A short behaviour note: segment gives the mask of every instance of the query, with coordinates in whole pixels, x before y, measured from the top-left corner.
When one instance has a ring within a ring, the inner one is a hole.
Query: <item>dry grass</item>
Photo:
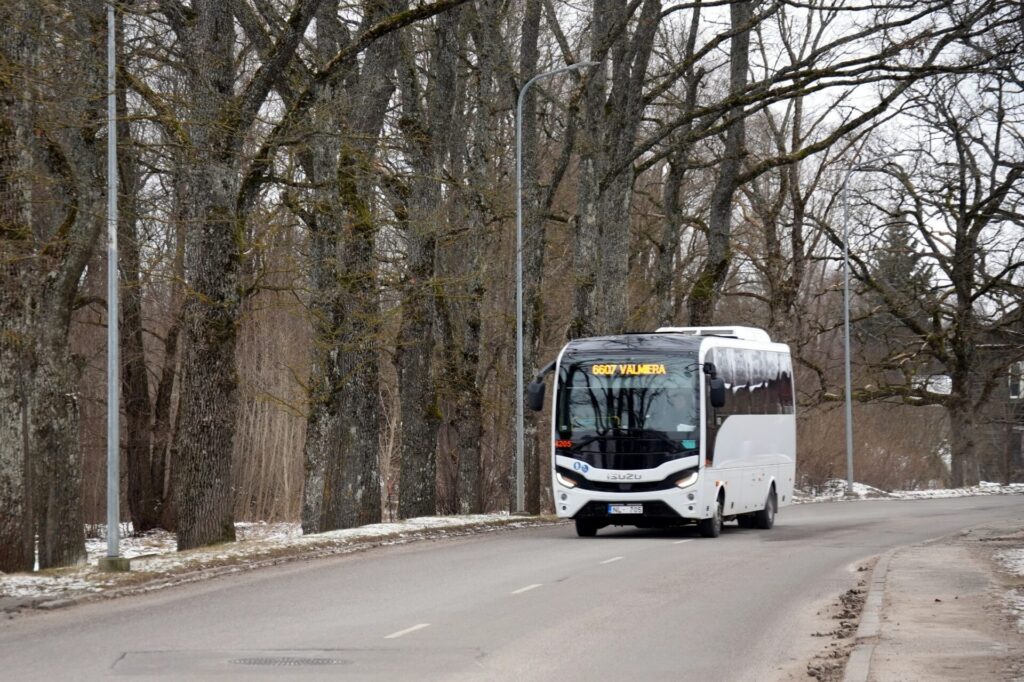
[[[948,436],[948,425],[942,408],[881,404],[853,406],[854,460],[854,477],[856,481],[886,490],[907,490],[941,486],[947,482],[948,470],[940,456]],[[846,478],[845,420],[841,403],[803,410],[798,419],[798,485],[805,488],[819,485],[832,478]]]

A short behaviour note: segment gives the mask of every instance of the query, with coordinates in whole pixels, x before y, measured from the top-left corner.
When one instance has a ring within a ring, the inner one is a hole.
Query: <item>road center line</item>
[[[625,558],[621,556],[617,556],[600,562],[600,564],[608,564],[622,559]]]
[[[510,593],[513,595],[521,594],[531,590],[542,586],[542,584],[532,584],[513,591]]]
[[[693,541],[690,539],[684,539],[686,540],[682,540],[674,542],[673,544],[677,545],[687,543]]]
[[[421,623],[405,629],[395,632],[384,637],[386,639],[393,639],[401,637],[405,635],[413,632],[419,630],[429,627],[430,623]]]

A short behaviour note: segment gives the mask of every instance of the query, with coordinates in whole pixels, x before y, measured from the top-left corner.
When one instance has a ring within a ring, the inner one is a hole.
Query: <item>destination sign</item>
[[[667,374],[666,366],[661,363],[634,364],[630,363],[628,364],[596,364],[591,366],[591,373],[596,376],[617,376],[663,375]]]

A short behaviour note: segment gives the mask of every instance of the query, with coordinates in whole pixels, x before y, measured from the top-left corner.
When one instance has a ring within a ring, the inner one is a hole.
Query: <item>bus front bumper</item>
[[[566,488],[556,482],[554,489],[554,499],[557,516],[564,518],[601,518],[611,524],[634,525],[644,522],[678,522],[703,519],[706,515],[697,484],[688,488],[642,492],[622,492],[616,493]],[[639,509],[629,509],[639,505]]]

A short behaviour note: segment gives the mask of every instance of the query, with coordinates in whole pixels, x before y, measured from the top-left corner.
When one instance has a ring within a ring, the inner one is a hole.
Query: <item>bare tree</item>
[[[580,130],[580,180],[575,228],[575,250],[574,315],[569,332],[570,336],[585,336],[599,331],[624,331],[627,320],[627,287],[630,202],[635,173],[630,159],[634,151],[646,103],[643,88],[661,14],[661,2],[654,0],[628,4],[623,0],[596,0],[592,17],[590,60],[608,62],[589,78],[583,101],[583,123]]]
[[[874,168],[888,181],[858,199],[883,225],[903,228],[914,237],[912,258],[936,272],[930,290],[912,296],[861,255],[854,254],[855,274],[875,295],[879,307],[908,332],[890,338],[890,348],[880,363],[880,384],[858,390],[857,397],[863,400],[897,397],[913,404],[938,404],[945,407],[951,423],[952,479],[955,486],[976,484],[979,479],[979,447],[975,437],[979,411],[987,403],[996,384],[1005,381],[1010,353],[994,363],[990,349],[1005,331],[1015,335],[1024,329],[1024,308],[1019,304],[1024,290],[1024,195],[1019,182],[1024,174],[1024,121],[1016,87],[1010,85],[1005,73],[949,76],[931,80],[915,89],[910,115],[918,139],[913,148],[901,141],[898,148],[886,150],[889,161]],[[928,374],[947,373],[950,383],[948,394],[926,379]]]
[[[442,181],[448,148],[445,142],[451,133],[457,74],[459,12],[449,12],[438,17],[431,33],[429,88],[423,87],[416,72],[415,55],[407,34],[403,45],[399,81],[403,114],[399,123],[405,141],[404,150],[413,174],[408,180],[402,207],[406,268],[402,291],[402,320],[397,343],[397,363],[401,395],[401,468],[399,494],[399,515],[404,518],[436,513],[436,438],[440,414],[432,367],[435,327],[434,271],[437,233],[442,201]]]
[[[748,77],[752,12],[753,2],[749,1],[730,2],[730,16],[729,99],[735,102],[730,107],[725,119],[725,143],[711,200],[708,224],[708,255],[690,293],[688,309],[690,325],[704,325],[712,323],[717,292],[724,283],[730,260],[730,234],[733,211],[733,196],[740,183],[740,171],[745,149],[745,116],[743,103],[737,101],[747,85]]]
[[[19,30],[6,32],[0,47],[0,63],[7,82],[3,88],[1,124],[6,206],[2,231],[4,281],[0,287],[5,330],[0,343],[0,392],[9,406],[0,428],[4,519],[0,533],[0,562],[12,568],[31,568],[33,532],[37,538],[39,566],[44,568],[78,563],[85,559],[77,401],[77,365],[67,344],[71,315],[78,304],[81,278],[103,226],[103,138],[97,135],[103,120],[104,64],[96,57],[103,54],[105,5],[101,2],[80,3],[69,14],[46,12],[34,2],[5,4],[3,23]]]
[[[361,68],[353,65],[342,87],[313,108],[311,117],[319,140],[308,153],[299,155],[315,190],[308,209],[301,212],[310,232],[311,300],[315,336],[310,387],[311,401],[305,444],[306,476],[303,511],[303,532],[317,532],[379,521],[381,514],[380,484],[377,454],[380,427],[379,416],[378,348],[382,340],[374,248],[377,227],[372,208],[372,159],[393,91],[398,51],[398,35],[390,35],[374,43],[366,52]],[[327,2],[317,17],[317,45],[321,63],[335,54],[347,38],[338,17],[337,2]],[[368,3],[364,11],[362,30],[401,10],[404,3]]]

